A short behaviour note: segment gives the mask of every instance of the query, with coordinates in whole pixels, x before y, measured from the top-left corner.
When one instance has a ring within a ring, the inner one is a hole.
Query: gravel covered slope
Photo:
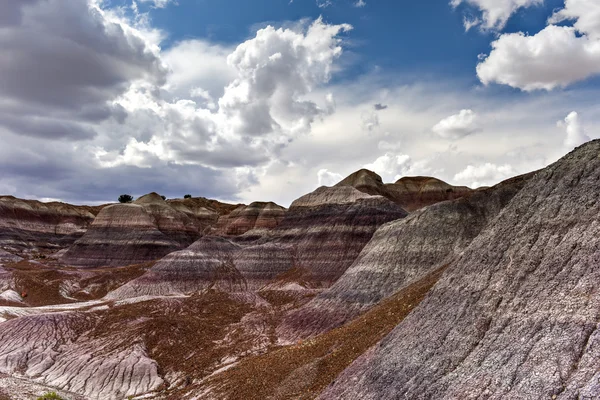
[[[600,332],[597,327],[600,320],[600,191],[600,141],[593,141],[577,149],[554,164],[536,174],[450,267],[422,303],[377,346],[356,361],[321,395],[320,399],[478,399],[594,399],[600,397]]]

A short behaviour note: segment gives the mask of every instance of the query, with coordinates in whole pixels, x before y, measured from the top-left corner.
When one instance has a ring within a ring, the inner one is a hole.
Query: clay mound
[[[349,186],[329,187],[323,186],[308,194],[303,196],[296,200],[291,205],[289,209],[301,207],[316,207],[326,205],[333,205],[350,204],[356,202],[357,200],[371,197],[371,196],[356,189]]]
[[[385,195],[386,192],[382,178],[374,172],[366,169],[362,169],[350,175],[334,186],[336,187],[349,186],[353,187],[362,192],[373,195]]]
[[[385,184],[379,175],[366,169],[362,169],[354,173],[335,185],[335,187],[353,187],[362,192],[372,195],[381,195],[395,202],[409,212],[440,202],[468,196],[473,192],[470,188],[463,186],[452,186],[436,178],[419,176],[415,177],[404,177],[392,184]]]
[[[456,258],[517,193],[534,174],[527,174],[501,183],[492,188],[480,191],[467,198],[439,203],[412,213],[406,218],[391,222],[378,229],[353,264],[333,286],[319,295],[305,306],[288,314],[278,329],[279,336],[291,340],[312,336],[343,324],[387,297],[449,263]]]
[[[385,185],[390,197],[407,209],[407,211],[411,211],[440,202],[470,196],[473,190],[465,186],[452,186],[445,182],[435,178],[429,177],[404,177],[395,182],[394,184]]]
[[[187,249],[169,255],[142,277],[111,294],[115,299],[151,294],[156,295],[188,294],[204,290],[214,284],[213,270],[220,265],[228,265],[229,277],[223,281],[231,283],[215,285],[215,288],[227,291],[251,290],[258,291],[291,269],[303,272],[296,282],[287,282],[281,289],[311,289],[329,287],[352,263],[378,227],[384,223],[406,216],[406,212],[394,203],[380,196],[370,196],[350,188],[324,188],[331,192],[349,194],[347,198],[324,196],[316,203],[302,200],[294,202],[279,225],[269,231],[268,235],[260,236],[256,243],[247,238],[237,241],[235,245],[228,240],[208,237],[202,238]],[[270,208],[280,209],[275,205],[265,204]],[[267,208],[261,205],[261,214]],[[324,189],[316,189],[321,194]],[[316,198],[309,194],[307,198]],[[354,198],[358,192],[358,200]],[[329,205],[325,200],[332,201]]]
[[[600,141],[591,141],[535,175],[450,267],[422,303],[377,346],[354,363],[322,394],[321,399],[356,399],[431,398],[441,399],[474,398],[549,399],[598,398],[600,394],[598,383],[600,353],[598,323],[600,271],[597,267],[600,260],[600,203],[598,199],[598,183],[600,179]]]
[[[148,214],[150,215],[159,231],[168,237],[183,245],[188,245],[194,242],[199,236],[197,224],[187,215],[178,211],[172,207],[156,193],[151,193],[137,199],[133,204],[141,205]]]
[[[241,235],[254,229],[264,229],[268,230],[277,227],[284,217],[286,209],[272,202],[254,202],[247,206],[240,206],[234,210],[229,214],[220,217],[216,228],[216,234],[231,236]]]
[[[194,221],[199,232],[203,234],[209,233],[213,227],[217,224],[219,217],[219,213],[202,206],[199,206],[193,203],[188,204],[181,202],[169,202],[168,204],[174,209],[185,214]]]
[[[260,290],[279,276],[295,267],[296,260],[294,250],[292,246],[284,245],[277,243],[265,243],[267,244],[252,245],[241,248],[235,253],[235,265],[247,283],[247,287],[251,290]]]
[[[319,188],[314,192],[293,202],[281,224],[274,232],[277,236],[276,242],[293,247],[296,257],[296,267],[310,271],[310,277],[318,286],[327,287],[337,280],[353,262],[378,227],[387,222],[405,217],[407,213],[396,204],[380,196],[372,196],[362,193],[351,187],[345,188]],[[345,198],[339,195],[342,191],[349,195]]]
[[[0,245],[19,250],[30,248],[54,248],[67,246],[83,235],[95,217],[102,207],[76,206],[58,202],[44,203],[32,200],[23,200],[10,196],[0,196]]]
[[[73,244],[62,256],[59,260],[64,264],[87,268],[105,266],[123,266],[156,260],[171,252],[181,248],[182,244],[176,239],[181,239],[179,232],[172,230],[173,225],[178,226],[166,217],[160,211],[153,215],[156,210],[137,204],[116,204],[104,208],[98,215],[84,236]],[[189,240],[190,227],[183,224],[190,220],[183,214],[178,214],[183,217],[180,224],[185,230],[184,239]],[[170,228],[163,233],[159,228],[160,225]]]
[[[140,277],[131,281],[106,296],[110,299],[120,299],[143,296],[163,296],[191,294],[209,289],[219,289],[229,292],[242,291],[246,289],[246,281],[235,266],[234,257],[239,246],[226,239],[218,237],[203,237],[187,248],[182,250],[171,253],[158,262],[148,271]]]
[[[217,213],[219,215],[227,215],[240,206],[244,204],[231,204],[225,203],[215,200],[202,197],[191,197],[193,198],[175,199],[170,199],[166,200],[168,204],[177,209],[180,206],[184,206],[188,209],[193,211],[198,210],[206,209],[213,212]]]

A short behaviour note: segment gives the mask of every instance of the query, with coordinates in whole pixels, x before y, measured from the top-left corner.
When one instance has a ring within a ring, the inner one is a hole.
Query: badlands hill
[[[395,202],[408,211],[414,211],[423,207],[443,201],[455,199],[468,196],[473,192],[470,188],[463,186],[452,186],[436,178],[419,176],[415,177],[404,177],[391,184],[384,184],[380,176],[373,172],[365,169],[361,169],[347,177],[336,185],[337,187],[350,186],[355,188],[362,192],[372,195],[381,195]]]
[[[64,205],[58,210],[40,203],[9,199],[10,209],[33,209],[0,214],[8,221],[0,229],[0,309],[0,398],[29,399],[51,390],[69,399],[114,399],[135,398],[178,399],[480,399],[599,398],[597,337],[600,247],[599,228],[600,141],[592,141],[546,168],[479,190],[453,186],[431,177],[406,177],[387,185],[375,173],[362,169],[332,187],[322,187],[294,201],[288,210],[268,201],[234,206],[200,198],[164,200],[154,192],[128,204],[85,209]]]

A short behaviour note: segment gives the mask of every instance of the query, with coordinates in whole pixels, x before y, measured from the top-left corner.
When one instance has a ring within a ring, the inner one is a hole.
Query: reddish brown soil
[[[89,289],[89,293],[83,292],[78,292],[71,294],[75,299],[83,301],[101,298],[111,291],[127,282],[140,276],[155,263],[148,263],[118,268],[112,268],[89,270],[82,272],[72,268],[65,268],[51,267],[25,260],[5,265],[4,269],[13,273],[16,285],[15,290],[23,295],[25,304],[31,306],[38,306],[62,304],[76,301],[63,297],[60,292],[60,285],[67,281],[78,282],[80,287]]]
[[[251,338],[242,332],[230,334],[231,325],[239,323],[242,317],[253,310],[252,306],[233,300],[225,293],[211,290],[203,294],[187,298],[165,298],[114,307],[108,312],[98,312],[99,322],[89,335],[93,338],[111,338],[111,345],[119,346],[120,343],[141,342],[148,350],[149,356],[158,362],[160,375],[177,373],[181,378],[176,382],[165,382],[165,391],[170,385],[187,386],[195,380],[209,375],[219,364],[221,360],[233,354],[242,353],[252,347]],[[230,333],[227,341],[222,340]]]
[[[238,365],[207,380],[202,386],[212,388],[217,398],[235,400],[292,399],[313,399],[348,366],[369,348],[377,343],[408,315],[413,308],[417,306],[441,275],[443,268],[418,281],[376,306],[363,315],[344,326],[298,344],[278,349],[264,355],[242,360]]]
[[[295,292],[291,291],[269,290],[263,290],[258,292],[258,295],[265,299],[274,307],[281,307],[286,309],[300,307],[317,295],[311,292],[307,293],[302,291]]]

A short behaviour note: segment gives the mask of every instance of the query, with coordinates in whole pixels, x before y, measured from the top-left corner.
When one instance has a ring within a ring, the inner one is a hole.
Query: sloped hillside
[[[534,174],[527,174],[501,183],[492,188],[478,191],[468,197],[436,204],[412,213],[406,218],[393,221],[380,227],[352,265],[334,285],[300,309],[290,312],[278,330],[280,336],[292,340],[311,336],[341,325],[355,317],[361,312],[401,289],[422,278],[431,272],[452,262],[519,191]]]
[[[380,343],[356,361],[321,395],[320,399],[463,399],[467,398],[512,399],[594,399],[600,396],[599,331],[600,311],[600,195],[600,141],[593,141],[575,150],[562,159],[535,175],[507,206],[453,263],[421,304]]]

